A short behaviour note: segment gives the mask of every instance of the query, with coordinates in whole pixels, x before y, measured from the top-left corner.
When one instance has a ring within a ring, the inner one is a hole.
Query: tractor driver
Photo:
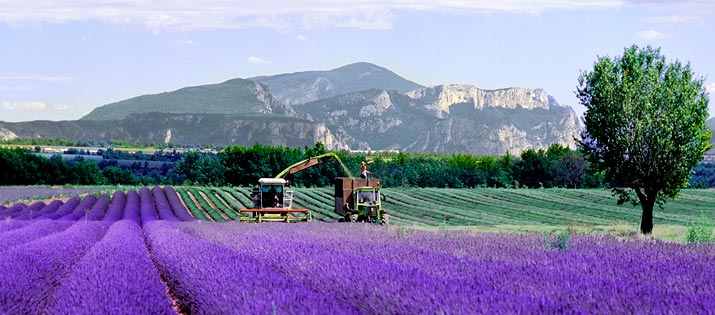
[[[278,207],[280,202],[278,194],[275,188],[275,186],[271,186],[269,190],[267,195],[268,199],[272,206],[273,207]]]

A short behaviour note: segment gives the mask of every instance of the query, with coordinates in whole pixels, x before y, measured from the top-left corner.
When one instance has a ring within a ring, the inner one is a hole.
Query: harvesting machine
[[[380,193],[380,180],[367,178],[347,178],[339,177],[335,179],[335,212],[343,217],[342,221],[349,222],[366,222],[384,224],[389,224],[389,217],[382,207],[382,202],[386,199],[385,195]]]
[[[382,208],[382,202],[386,197],[380,193],[380,179],[371,179],[353,178],[349,170],[334,152],[324,154],[298,162],[288,167],[273,178],[260,178],[257,185],[251,190],[251,196],[253,203],[253,208],[240,210],[243,215],[241,220],[251,222],[263,222],[268,221],[289,222],[312,221],[312,215],[309,209],[296,209],[292,208],[294,193],[289,187],[289,183],[284,177],[301,171],[308,168],[334,159],[338,161],[345,172],[350,177],[341,177],[335,178],[335,212],[343,217],[342,221],[354,222],[359,221],[387,224],[389,220]]]

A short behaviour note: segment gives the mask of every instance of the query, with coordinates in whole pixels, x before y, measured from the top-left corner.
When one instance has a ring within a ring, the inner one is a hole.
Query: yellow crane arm
[[[282,178],[288,174],[293,174],[303,170],[310,167],[335,159],[339,162],[343,169],[349,177],[353,177],[353,176],[347,167],[343,163],[338,156],[338,155],[333,152],[329,152],[324,154],[314,157],[309,158],[298,162],[290,166],[274,177],[277,178]]]

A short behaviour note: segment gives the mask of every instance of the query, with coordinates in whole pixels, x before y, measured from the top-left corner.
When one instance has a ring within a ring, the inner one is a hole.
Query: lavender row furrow
[[[174,213],[170,205],[164,190],[157,186],[152,188],[152,193],[159,219],[162,220],[175,221],[179,221],[179,220]]]
[[[10,218],[20,212],[27,207],[27,205],[23,203],[17,203],[12,206],[6,209],[2,214],[3,218]]]
[[[43,217],[48,214],[56,212],[64,203],[60,200],[53,200],[34,215],[29,219],[38,219]]]
[[[13,219],[22,220],[29,220],[34,219],[42,215],[44,209],[49,206],[42,201],[37,201],[26,208],[21,212],[13,216]],[[62,201],[57,201],[60,202]]]
[[[110,202],[108,194],[101,194],[97,199],[97,201],[87,213],[85,219],[95,221],[101,220],[104,216],[108,206]]]
[[[47,205],[42,201],[38,201],[33,203],[29,206],[23,209],[23,210],[12,215],[13,218],[18,219],[26,220],[36,216],[37,212],[38,212]]]
[[[112,224],[103,239],[94,245],[72,268],[68,275],[63,278],[60,286],[55,293],[54,305],[48,311],[52,314],[178,314],[172,307],[172,302],[167,293],[166,285],[161,281],[158,271],[154,266],[144,241],[143,232],[138,223],[130,220],[122,220]]]
[[[126,202],[122,219],[126,220],[130,220],[135,222],[139,224],[141,223],[140,208],[140,197],[138,193],[134,190],[129,190],[126,195]]]
[[[122,191],[118,190],[113,193],[112,197],[111,202],[103,219],[103,221],[108,222],[114,222],[122,219],[123,213],[126,203],[126,194]]]
[[[196,220],[189,212],[183,204],[176,191],[173,187],[169,186],[164,186],[164,190],[167,198],[176,217],[183,221],[192,221]]]
[[[275,229],[262,229],[262,233],[250,235],[235,233],[222,233],[216,229],[217,225],[205,227],[205,233],[200,235],[196,234],[196,228],[201,226],[187,227],[192,234],[222,245],[237,253],[248,255],[267,267],[275,268],[284,276],[290,277],[314,290],[319,290],[324,294],[332,296],[342,304],[368,314],[410,314],[443,313],[465,314],[478,311],[464,294],[467,289],[454,282],[442,279],[402,264],[393,264],[353,255],[340,255],[316,246],[294,241],[289,238],[271,236]]]
[[[37,218],[39,219],[58,219],[66,215],[71,213],[81,202],[81,198],[77,196],[71,198],[61,206],[54,212],[45,214]]]
[[[75,262],[79,260],[89,248],[102,238],[107,227],[105,223],[92,221],[82,221],[74,224],[69,228],[62,232],[27,243],[13,247],[0,254],[0,284],[0,313],[15,314],[40,314],[47,313],[47,309],[53,302],[53,293],[57,284],[61,282],[63,276]]]
[[[140,213],[141,219],[143,224],[154,221],[158,219],[156,212],[156,210],[151,191],[147,187],[142,187],[139,192],[140,198]]]
[[[650,313],[707,313],[715,304],[715,257],[713,246],[696,248],[681,245],[640,242],[625,242],[603,237],[574,238],[573,247],[566,251],[545,250],[537,245],[537,237],[491,233],[463,234],[445,237],[444,233],[426,233],[419,236],[421,247],[410,245],[410,235],[390,238],[385,232],[358,225],[337,225],[316,223],[303,225],[264,225],[256,226],[236,224],[184,225],[182,230],[252,257],[313,288],[319,288],[366,313],[559,313],[567,312],[601,314],[645,312]],[[496,247],[516,254],[510,258],[493,251]],[[330,235],[348,240],[342,244],[332,241]],[[305,266],[305,261],[315,262],[310,269]],[[446,244],[454,246],[450,249],[440,248]],[[452,255],[443,255],[450,250],[454,251]],[[485,251],[478,253],[477,247]],[[440,267],[448,270],[440,272]]]
[[[211,223],[200,222],[184,223],[164,221],[155,221],[144,225],[151,252],[162,274],[178,299],[184,313],[199,314],[330,314],[357,313],[353,309],[339,304],[329,296],[318,291],[314,291],[267,266],[244,254],[227,250],[223,247],[186,234],[177,229],[184,224],[200,224],[211,225]]]
[[[0,234],[0,253],[8,249],[13,246],[36,240],[46,236],[64,231],[66,229],[76,222],[72,221],[61,221],[45,219],[39,220],[32,220],[31,223],[23,227],[14,229],[10,231]]]
[[[33,223],[35,221],[25,220],[0,219],[0,236],[4,233],[6,233],[15,229],[24,227]]]
[[[86,214],[90,211],[97,201],[97,198],[93,195],[86,195],[82,200],[72,211],[66,214],[59,218],[61,220],[66,220],[75,221],[86,216]]]

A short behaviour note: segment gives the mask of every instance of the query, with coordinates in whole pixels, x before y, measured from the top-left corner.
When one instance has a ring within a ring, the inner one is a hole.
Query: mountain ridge
[[[383,67],[368,62],[357,62],[333,69],[320,71],[307,71],[281,74],[270,76],[262,76],[247,78],[267,85],[278,101],[291,105],[306,103],[312,101],[376,88],[404,92],[423,87],[419,84],[401,77],[395,73]]]
[[[516,87],[488,90],[467,84],[445,84],[426,87],[403,78],[388,69],[370,63],[360,62],[325,71],[308,71],[250,78],[258,81],[237,78],[214,84],[185,87],[172,91],[139,96],[101,106],[77,121],[49,122],[0,123],[0,138],[27,137],[62,137],[94,141],[127,140],[145,142],[171,142],[180,144],[251,145],[255,140],[267,145],[311,146],[317,141],[322,141],[329,150],[393,150],[491,155],[518,154],[528,148],[546,148],[554,142],[574,148],[574,138],[580,134],[579,120],[572,108],[561,105],[544,90]]]

